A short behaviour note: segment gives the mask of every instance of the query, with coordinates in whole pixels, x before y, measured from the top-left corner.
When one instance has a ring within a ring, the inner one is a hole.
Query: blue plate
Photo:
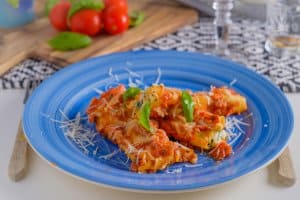
[[[139,51],[135,52],[118,53],[91,59],[80,62],[61,70],[45,81],[38,87],[27,102],[23,117],[23,126],[27,139],[36,152],[54,166],[72,175],[91,182],[116,188],[139,191],[174,192],[201,189],[227,182],[259,169],[274,160],[288,143],[293,127],[293,116],[291,108],[283,93],[269,81],[252,71],[238,64],[215,57],[192,53],[186,53],[170,51]],[[204,154],[198,153],[199,159],[197,164],[180,163],[154,174],[144,174],[134,173],[129,170],[130,162],[124,154],[118,150],[117,146],[108,141],[95,132],[95,127],[87,122],[85,111],[91,99],[111,87],[115,86],[120,83],[131,86],[146,87],[154,83],[162,83],[167,86],[195,90],[209,90],[211,86],[229,86],[246,97],[249,109],[241,115],[228,118],[228,128],[231,133],[230,142],[233,146],[234,154],[229,158],[221,162],[215,162]]]

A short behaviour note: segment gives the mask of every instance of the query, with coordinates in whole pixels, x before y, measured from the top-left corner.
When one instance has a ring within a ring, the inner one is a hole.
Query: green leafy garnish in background
[[[45,10],[44,11],[46,16],[48,16],[53,7],[61,0],[47,0],[45,6]]]
[[[139,122],[146,130],[151,132],[152,130],[152,129],[150,125],[150,114],[151,108],[150,103],[145,103],[142,107],[140,111],[139,110],[138,118]]]
[[[191,96],[187,91],[183,91],[182,94],[181,101],[184,113],[185,118],[187,122],[192,122],[193,120],[194,104],[193,100]]]
[[[89,9],[100,10],[104,8],[104,5],[102,1],[96,0],[76,0],[78,1],[73,1],[70,9],[68,13],[68,19],[69,19],[77,12],[83,9]]]
[[[139,94],[141,90],[140,88],[134,87],[130,87],[130,89],[129,87],[123,95],[123,100],[125,101],[130,98],[132,98]]]
[[[6,0],[8,4],[9,3],[13,8],[18,8],[19,6],[19,0]]]
[[[92,43],[92,39],[89,36],[77,33],[71,32],[60,32],[60,33],[50,40],[49,39],[48,44],[54,49],[64,51],[73,50],[83,48],[91,44]]]
[[[141,24],[144,20],[145,16],[143,12],[141,11],[134,11],[130,13],[129,12],[130,21],[130,25],[131,27],[135,27]]]

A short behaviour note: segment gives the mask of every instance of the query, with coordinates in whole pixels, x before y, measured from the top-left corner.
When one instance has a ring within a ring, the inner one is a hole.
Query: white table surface
[[[277,184],[275,177],[276,162],[268,166],[253,173],[223,185],[211,189],[194,192],[174,194],[146,194],[122,191],[110,189],[84,182],[61,172],[49,165],[31,150],[29,154],[29,167],[27,176],[22,180],[18,182],[14,182],[10,181],[7,175],[7,169],[8,163],[13,146],[18,123],[21,114],[23,109],[22,100],[24,94],[24,90],[0,90],[0,200],[61,200],[68,200],[83,199],[94,200],[105,199],[109,200],[113,199],[132,200],[138,199],[149,200],[157,199],[174,200],[181,199],[188,200],[192,199],[211,200],[217,199],[228,200],[238,199],[239,200],[255,200],[264,199],[281,200],[285,199],[290,200],[299,199],[300,195],[300,184],[298,180],[293,187],[285,187]],[[300,147],[299,143],[300,139],[299,131],[300,127],[300,94],[290,94],[288,97],[295,113],[295,122],[294,133],[289,144],[290,150],[293,156],[294,165],[298,178],[300,175]]]

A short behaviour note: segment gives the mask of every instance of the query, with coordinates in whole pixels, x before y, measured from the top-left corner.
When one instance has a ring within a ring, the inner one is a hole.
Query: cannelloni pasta
[[[198,92],[184,91],[174,88],[169,88],[162,85],[154,85],[144,90],[137,88],[126,88],[122,84],[102,94],[99,98],[92,99],[87,110],[89,122],[95,123],[97,131],[117,145],[128,157],[131,161],[131,170],[136,172],[147,173],[154,172],[165,169],[168,166],[178,162],[184,162],[197,163],[197,150],[206,151],[208,155],[217,160],[222,160],[232,153],[231,147],[227,142],[227,135],[225,129],[226,116],[234,114],[239,114],[247,109],[246,99],[231,89],[225,87],[217,88],[213,86],[209,92]]]

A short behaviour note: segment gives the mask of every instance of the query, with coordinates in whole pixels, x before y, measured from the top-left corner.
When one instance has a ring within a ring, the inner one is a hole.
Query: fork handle
[[[14,146],[12,154],[10,158],[8,169],[8,174],[9,178],[13,181],[17,181],[23,178],[26,172],[27,164],[27,156],[28,144],[23,131],[22,124],[22,120],[20,120],[18,130],[16,137]]]
[[[280,182],[285,185],[289,186],[293,185],[296,181],[296,176],[295,172],[291,158],[290,152],[288,147],[286,147],[286,148],[283,152],[278,158],[279,167],[278,170],[278,177]]]

